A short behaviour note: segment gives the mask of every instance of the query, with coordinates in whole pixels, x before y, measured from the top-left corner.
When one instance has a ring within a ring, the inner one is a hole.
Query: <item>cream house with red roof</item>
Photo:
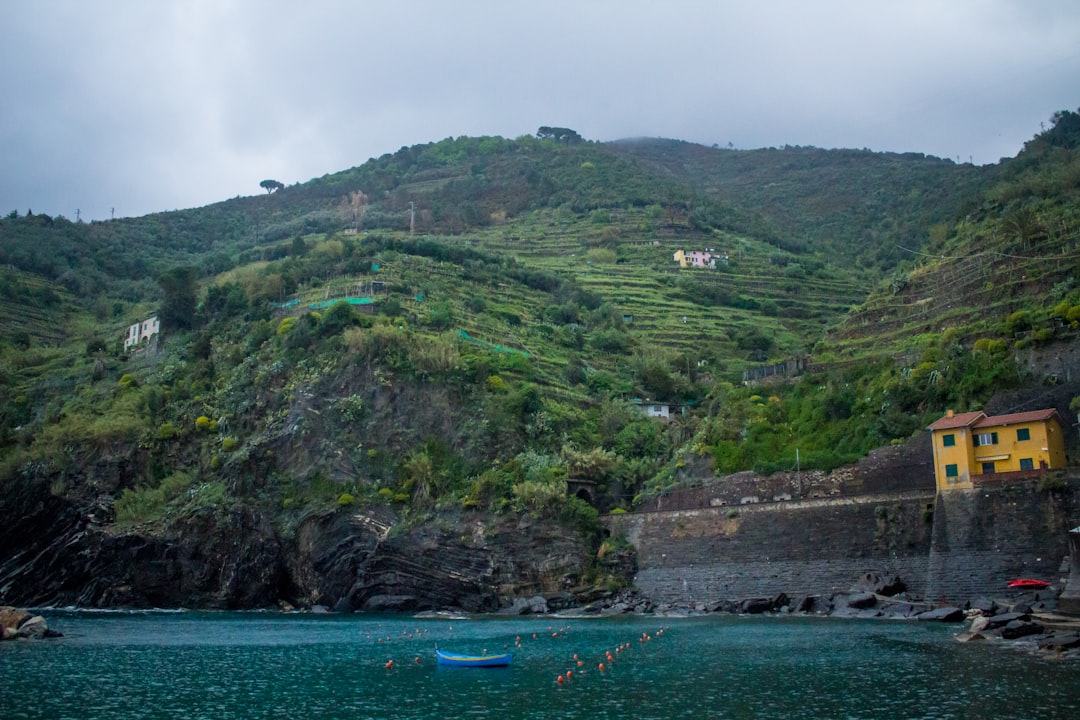
[[[990,479],[1003,473],[1037,474],[1047,469],[1066,467],[1062,424],[1055,409],[1045,409],[988,417],[981,411],[955,414],[951,411],[927,428],[931,431],[937,491],[972,488],[976,482]]]

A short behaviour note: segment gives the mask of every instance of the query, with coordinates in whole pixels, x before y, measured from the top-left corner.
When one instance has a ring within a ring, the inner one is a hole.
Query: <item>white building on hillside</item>
[[[155,316],[151,316],[140,323],[135,323],[129,327],[124,343],[124,349],[139,345],[142,340],[147,339],[159,333],[160,329],[158,318]]]

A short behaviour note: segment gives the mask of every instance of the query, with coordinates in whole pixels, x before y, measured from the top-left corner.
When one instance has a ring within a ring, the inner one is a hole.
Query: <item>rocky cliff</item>
[[[234,505],[185,516],[163,527],[119,529],[108,522],[109,509],[92,503],[82,506],[52,494],[44,482],[26,481],[19,492],[2,499],[6,526],[0,533],[0,597],[6,603],[29,606],[250,608],[323,605],[339,610],[411,610],[458,608],[470,611],[494,611],[525,595],[558,594],[578,585],[596,550],[578,532],[528,518],[507,518],[494,522],[479,514],[445,513],[406,523],[389,509],[377,511],[329,510],[302,516],[293,527],[282,529],[255,505]]]

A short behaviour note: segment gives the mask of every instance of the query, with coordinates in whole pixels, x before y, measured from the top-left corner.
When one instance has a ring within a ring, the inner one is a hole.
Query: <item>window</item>
[[[954,478],[958,476],[958,468],[957,464],[947,464],[945,467],[945,473],[946,477]]]
[[[947,434],[942,437],[944,447],[950,447],[955,446],[956,442],[954,434]]]
[[[1033,459],[1029,458],[1021,458],[1020,461],[1020,470],[1034,470]]]
[[[1018,428],[1017,431],[1017,441],[1030,441],[1030,429],[1026,428]]]
[[[988,461],[982,463],[982,474],[993,474],[995,471],[995,465],[994,461]]]
[[[998,443],[998,435],[995,431],[991,433],[986,433],[976,434],[974,437],[974,445],[977,446],[993,445]]]

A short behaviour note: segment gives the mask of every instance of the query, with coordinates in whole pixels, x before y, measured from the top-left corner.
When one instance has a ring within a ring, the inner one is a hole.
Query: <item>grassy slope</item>
[[[417,478],[479,473],[486,462],[557,451],[562,441],[615,454],[600,476],[633,490],[681,452],[712,453],[720,470],[782,461],[793,447],[818,445],[825,466],[912,431],[911,418],[948,398],[918,387],[919,373],[970,372],[989,379],[966,390],[970,400],[992,392],[1001,363],[985,367],[970,353],[949,362],[956,334],[941,334],[944,322],[964,327],[961,337],[1002,336],[1006,313],[1058,299],[1072,303],[1068,264],[1000,258],[1001,275],[959,273],[944,281],[936,261],[896,275],[867,298],[901,239],[910,247],[962,258],[976,242],[1004,253],[1014,247],[1019,209],[1034,205],[1045,231],[1021,237],[1028,251],[1066,253],[1076,236],[1071,206],[1073,150],[1056,145],[1051,157],[1022,157],[977,211],[957,223],[941,223],[960,206],[959,189],[987,183],[998,174],[926,158],[801,149],[736,153],[674,143],[567,147],[525,139],[477,138],[407,148],[363,166],[265,197],[229,201],[208,208],[90,226],[25,218],[2,221],[6,262],[29,262],[28,247],[54,248],[33,267],[61,297],[78,297],[65,346],[48,350],[49,337],[36,337],[30,352],[9,344],[3,387],[5,457],[14,461],[16,441],[48,458],[68,431],[100,453],[115,443],[141,439],[159,455],[145,477],[152,485],[174,469],[212,478],[221,466],[249,475],[299,473],[308,484],[350,475],[397,493],[415,493]],[[359,280],[386,283],[380,306],[394,300],[401,309],[390,323],[344,336],[320,315],[298,314],[298,329],[285,331],[257,305],[241,314],[206,315],[203,330],[174,336],[164,357],[147,361],[94,350],[93,335],[116,336],[118,328],[144,312],[156,295],[145,273],[181,262],[202,266],[204,287],[237,282],[248,299],[296,297],[306,303],[344,294]],[[314,411],[338,418],[333,404],[346,391],[359,408],[384,408],[366,432],[338,421],[320,427],[320,441],[348,460],[335,471],[313,461],[292,465],[262,454],[312,387],[325,395]],[[815,377],[767,401],[729,386],[746,364],[810,351],[823,358],[859,358],[859,376]],[[633,458],[632,433],[646,432],[608,403],[610,396],[692,400],[703,410],[645,458]],[[200,413],[229,419],[245,452],[240,456],[214,452],[189,429]],[[386,250],[385,241],[407,241],[407,203],[418,206],[418,236],[463,252],[463,260],[440,260],[413,250]],[[343,193],[362,187],[372,197],[364,223],[370,236],[335,236]],[[426,385],[448,411],[492,421],[476,440],[460,427],[451,431],[417,404]],[[677,270],[670,259],[675,249],[706,247],[728,254],[731,264],[717,271]],[[865,361],[905,353],[932,365],[902,377]],[[404,394],[422,421],[390,413],[387,387]],[[96,354],[105,362],[110,383],[92,382]],[[81,292],[87,277],[108,279],[101,294]],[[423,458],[381,455],[424,445]],[[564,453],[560,472],[584,472]],[[528,357],[487,349],[489,344],[528,351]],[[819,340],[854,305],[860,307],[845,323]],[[287,238],[305,230],[330,230],[306,234],[301,248]],[[459,329],[484,345],[470,344],[453,333]],[[452,493],[468,495],[459,478]],[[375,341],[390,344],[369,356]],[[126,372],[136,384],[115,383]]]

